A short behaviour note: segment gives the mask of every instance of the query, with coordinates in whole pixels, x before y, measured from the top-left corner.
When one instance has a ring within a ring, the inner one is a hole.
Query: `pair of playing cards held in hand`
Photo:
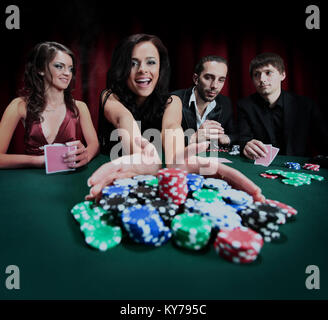
[[[45,145],[44,148],[45,162],[46,172],[47,174],[59,172],[69,171],[73,171],[76,169],[68,167],[68,163],[66,163],[62,160],[64,160],[63,155],[71,151],[76,150],[76,146],[67,146],[63,144],[59,144],[55,144]]]
[[[280,149],[272,146],[271,144],[266,144],[265,146],[267,150],[267,155],[264,157],[259,158],[255,160],[254,164],[266,166],[269,166],[272,162],[278,153]]]

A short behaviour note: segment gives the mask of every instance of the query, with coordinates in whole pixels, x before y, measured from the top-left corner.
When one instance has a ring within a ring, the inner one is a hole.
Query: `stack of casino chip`
[[[101,208],[90,201],[85,201],[74,205],[75,206],[71,209],[71,213],[77,222],[81,225],[86,222],[91,222],[97,220],[98,222],[105,213],[106,215],[106,211]]]
[[[138,176],[134,176],[133,179],[137,180],[138,182],[145,183],[151,181],[158,178],[155,177],[157,176],[151,175],[136,175]]]
[[[290,218],[291,218],[297,215],[298,211],[294,208],[289,205],[283,203],[276,200],[266,199],[265,202],[278,207],[282,209],[282,213],[285,214],[287,219]]]
[[[146,205],[141,205],[139,204],[133,207],[130,207],[124,210],[121,217],[123,226],[128,233],[130,237],[134,242],[154,246],[159,246],[167,242],[171,238],[172,234],[170,230],[164,223],[158,212],[154,207]]]
[[[211,189],[207,189],[203,188],[205,189],[200,189],[192,193],[192,197],[197,200],[209,203],[217,201],[222,200],[222,198],[217,190]]]
[[[149,206],[153,207],[156,209],[166,225],[170,226],[173,219],[177,214],[180,207],[172,202],[169,202],[159,197],[157,197],[153,199],[148,199],[144,202]]]
[[[240,153],[240,146],[238,145],[233,145],[230,152],[229,151],[229,155],[239,155]]]
[[[284,172],[280,174],[285,178],[281,180],[284,184],[295,186],[295,187],[305,185],[310,185],[311,183],[311,176],[303,173],[289,172]]]
[[[75,205],[71,210],[71,212],[74,217],[80,224],[80,229],[83,233],[85,238],[85,242],[90,246],[99,250],[105,251],[117,245],[121,242],[122,236],[122,232],[120,226],[113,226],[107,225],[101,218],[107,213],[104,209],[96,205],[90,201],[85,201]]]
[[[276,175],[265,173],[261,173],[260,176],[261,176],[268,179],[277,179],[278,177],[278,175]]]
[[[108,198],[118,196],[116,195],[120,195],[123,197],[127,197],[129,194],[129,187],[125,186],[121,186],[111,185],[102,189],[102,197]]]
[[[250,195],[245,192],[239,190],[233,189],[227,189],[222,191],[221,190],[220,194],[224,201],[235,209],[236,209],[238,213],[240,211],[247,208],[247,207],[253,203],[253,199]]]
[[[284,224],[286,221],[286,213],[279,207],[273,204],[267,203],[255,202],[246,209],[241,210],[239,213],[242,218],[242,224],[245,226],[250,228],[259,233],[263,236],[265,242],[270,242],[274,240],[280,239],[279,224]]]
[[[241,221],[242,221],[241,217],[237,213],[236,209],[225,203],[221,201],[218,201],[209,203],[195,200],[191,199],[187,199],[184,205],[187,212],[193,213],[197,213],[207,218],[211,222],[213,230],[230,229],[236,228],[242,226]]]
[[[220,191],[228,189],[232,188],[231,187],[226,181],[220,179],[212,178],[206,178],[204,181],[203,185],[207,188],[216,190]]]
[[[138,199],[139,203],[144,204],[147,199],[153,199],[158,196],[158,191],[157,187],[148,185],[146,184],[142,184],[144,185],[138,185],[134,187],[130,188],[130,192],[129,196],[132,197],[134,197]]]
[[[229,261],[236,263],[250,263],[256,260],[258,256],[263,245],[263,240],[262,236],[258,233],[246,227],[240,227],[231,230],[225,229],[220,231],[217,235],[214,245],[215,250],[220,256]]]
[[[296,170],[300,170],[301,169],[301,165],[299,163],[295,162],[285,162],[284,164],[287,168]]]
[[[79,223],[87,244],[100,250],[105,251],[119,244],[122,238],[122,231],[126,231],[134,242],[155,246],[159,246],[167,242],[173,234],[177,245],[188,249],[199,250],[208,244],[212,229],[216,233],[247,227],[260,234],[264,237],[264,241],[268,242],[280,238],[279,225],[285,223],[287,218],[295,216],[298,212],[293,208],[275,200],[266,200],[266,203],[253,203],[252,197],[243,191],[233,189],[226,181],[213,178],[207,178],[194,174],[188,175],[185,171],[178,169],[161,169],[157,177],[150,175],[136,176],[131,179],[117,179],[113,185],[105,187],[102,191],[102,197],[98,205],[88,201],[77,204],[71,211],[73,216]],[[295,183],[308,183],[313,179],[322,181],[323,177],[317,175],[278,170],[268,170],[268,174],[275,174]],[[246,262],[255,258],[255,252],[245,252],[234,247],[229,247],[229,244],[217,243],[218,250],[223,251],[222,255],[241,262]]]
[[[158,179],[158,188],[159,196],[163,199],[169,200],[178,205],[183,204],[188,195],[187,176],[187,172],[183,170],[176,168],[165,168],[160,170],[159,170],[157,175]]]
[[[138,185],[138,181],[135,179],[129,178],[126,178],[122,179],[117,179],[112,183],[117,186],[128,187],[133,187]]]
[[[188,174],[187,175],[187,179],[188,191],[190,191],[192,192],[202,188],[204,180],[204,177],[200,175],[192,173]]]
[[[105,224],[100,221],[96,221],[95,223],[86,223],[81,226],[81,230],[84,234],[85,238],[85,241],[88,245],[101,251],[105,251],[114,247],[120,243],[122,239],[122,229],[118,226],[112,226]]]
[[[187,213],[176,215],[172,222],[171,227],[173,234],[173,238],[176,244],[180,247],[187,249],[195,250],[199,250],[205,247],[208,243],[210,239],[211,233],[211,222],[206,218],[198,214]]]
[[[158,187],[158,180],[156,176],[152,175],[137,175],[132,178],[138,181],[138,184],[143,184],[148,185],[154,187]]]
[[[117,195],[109,197],[102,197],[99,202],[99,204],[105,211],[106,209],[106,214],[104,217],[107,221],[107,223],[120,225],[121,221],[120,217],[123,211],[127,208],[135,205],[138,203],[138,199],[133,197],[124,197],[118,194]]]
[[[286,171],[278,170],[268,170],[265,172],[269,175],[278,175],[284,178],[282,181],[285,184],[291,185],[296,187],[299,186],[305,185],[309,185],[311,184],[311,180],[323,181],[324,177],[317,175],[313,174],[309,174],[301,172]]]
[[[303,169],[314,171],[319,171],[320,169],[320,165],[318,164],[314,164],[306,163],[303,165]]]

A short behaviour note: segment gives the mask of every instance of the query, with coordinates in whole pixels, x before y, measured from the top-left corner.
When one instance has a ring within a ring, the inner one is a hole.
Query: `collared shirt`
[[[285,154],[286,148],[286,146],[284,138],[284,106],[283,91],[282,91],[278,99],[272,108],[269,103],[261,97],[260,98],[262,104],[270,115],[271,123],[270,122],[271,130],[274,134],[274,141],[273,139],[272,143],[274,146],[279,148],[281,154]]]
[[[194,105],[196,116],[197,125],[197,129],[204,123],[207,118],[208,114],[214,109],[216,105],[216,101],[214,100],[207,106],[204,113],[202,117],[201,116],[197,107],[197,105],[195,93],[195,86],[192,90],[192,93],[189,100],[189,107],[193,107],[191,106]]]

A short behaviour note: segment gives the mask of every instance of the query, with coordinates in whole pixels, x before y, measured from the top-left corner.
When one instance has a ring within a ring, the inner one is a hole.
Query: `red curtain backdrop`
[[[278,53],[285,61],[287,75],[282,88],[303,95],[307,95],[316,101],[327,119],[326,101],[323,96],[324,84],[320,77],[327,68],[322,47],[324,39],[323,30],[306,30],[305,25],[305,4],[301,3],[295,8],[282,10],[279,6],[269,9],[250,4],[218,4],[209,8],[188,5],[178,9],[169,4],[162,10],[147,10],[123,8],[118,9],[95,5],[95,1],[67,1],[61,10],[52,10],[32,4],[19,4],[21,15],[21,30],[7,30],[3,25],[0,30],[3,45],[1,51],[0,100],[0,116],[12,99],[16,97],[21,86],[26,56],[34,45],[42,41],[57,41],[71,48],[77,57],[77,71],[74,98],[87,102],[95,127],[98,128],[99,95],[106,85],[106,77],[114,47],[122,38],[134,33],[149,33],[159,36],[168,49],[172,69],[171,76],[170,90],[191,87],[193,69],[200,57],[211,54],[220,55],[228,59],[229,65],[228,77],[222,93],[230,97],[235,109],[237,100],[255,92],[247,69],[251,60],[257,54],[267,51]],[[22,150],[23,126],[19,125],[10,146],[10,152],[18,152]],[[190,15],[190,6],[194,11]]]

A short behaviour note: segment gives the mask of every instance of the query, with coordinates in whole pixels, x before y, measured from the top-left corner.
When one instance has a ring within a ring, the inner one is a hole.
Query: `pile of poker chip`
[[[295,162],[285,162],[284,164],[287,168],[296,170],[300,170],[301,169],[301,165],[299,163]]]
[[[204,217],[198,214],[188,213],[184,213],[176,216],[173,220],[171,226],[174,236],[174,240],[177,245],[183,248],[197,250],[204,248],[208,243],[210,239],[212,227],[210,221]]]
[[[301,172],[289,171],[285,171],[278,169],[273,169],[265,171],[265,173],[261,173],[260,175],[265,178],[274,179],[278,178],[279,176],[282,177],[281,181],[282,183],[296,187],[306,185],[310,185],[313,179],[314,180],[319,181],[323,181],[325,177],[318,175],[305,173]],[[298,170],[300,169],[295,169]]]
[[[232,262],[239,263],[249,263],[255,261],[259,254],[264,242],[262,236],[258,233],[246,227],[241,227],[230,230],[224,229],[219,232],[215,240],[214,247],[216,252],[223,258]]]
[[[255,261],[264,243],[274,241],[279,238],[278,225],[285,223],[287,219],[298,214],[295,209],[275,200],[267,203],[253,203],[253,198],[245,192],[234,189],[224,180],[213,178],[208,178],[195,174],[189,174],[184,170],[173,168],[164,168],[159,171],[157,176],[149,175],[141,175],[126,179],[118,179],[102,190],[101,199],[96,203],[86,201],[76,204],[71,210],[73,217],[79,224],[88,246],[103,251],[111,249],[126,239],[131,240],[137,244],[155,247],[159,247],[169,242],[173,243],[180,248],[195,251],[214,246],[215,251],[222,257],[229,261],[237,263],[249,263]]]
[[[243,225],[248,227],[252,229],[261,234],[265,242],[269,242],[280,239],[279,224],[286,224],[286,217],[282,209],[275,204],[255,202],[246,209],[242,209],[240,213],[243,221]]]
[[[143,205],[137,204],[136,206],[130,207],[124,210],[122,214],[122,222],[125,229],[128,233],[130,237],[136,242],[154,246],[159,246],[165,243],[170,239],[172,234],[170,230],[164,223],[162,219],[157,210],[153,207],[149,205]]]
[[[219,146],[215,144],[210,148],[206,151],[211,152],[225,152],[229,154],[230,155],[239,155],[240,153],[240,145],[233,145],[230,147]]]
[[[85,201],[75,205],[71,210],[71,213],[75,219],[80,225],[80,229],[84,235],[86,243],[92,247],[100,250],[101,251],[105,251],[109,249],[114,247],[120,243],[122,239],[122,232],[120,226],[112,226],[101,222],[101,218],[106,214],[106,210],[90,201]]]
[[[320,165],[318,164],[314,164],[306,163],[303,165],[303,169],[314,171],[319,171],[320,169]]]
[[[318,164],[305,163],[302,167],[304,169],[314,171],[319,171],[320,169],[320,165]],[[301,170],[301,164],[296,162],[285,162],[284,164],[287,168],[297,170]]]
[[[240,146],[238,145],[233,145],[231,148],[231,152],[230,150],[229,155],[239,155],[240,153]]]

